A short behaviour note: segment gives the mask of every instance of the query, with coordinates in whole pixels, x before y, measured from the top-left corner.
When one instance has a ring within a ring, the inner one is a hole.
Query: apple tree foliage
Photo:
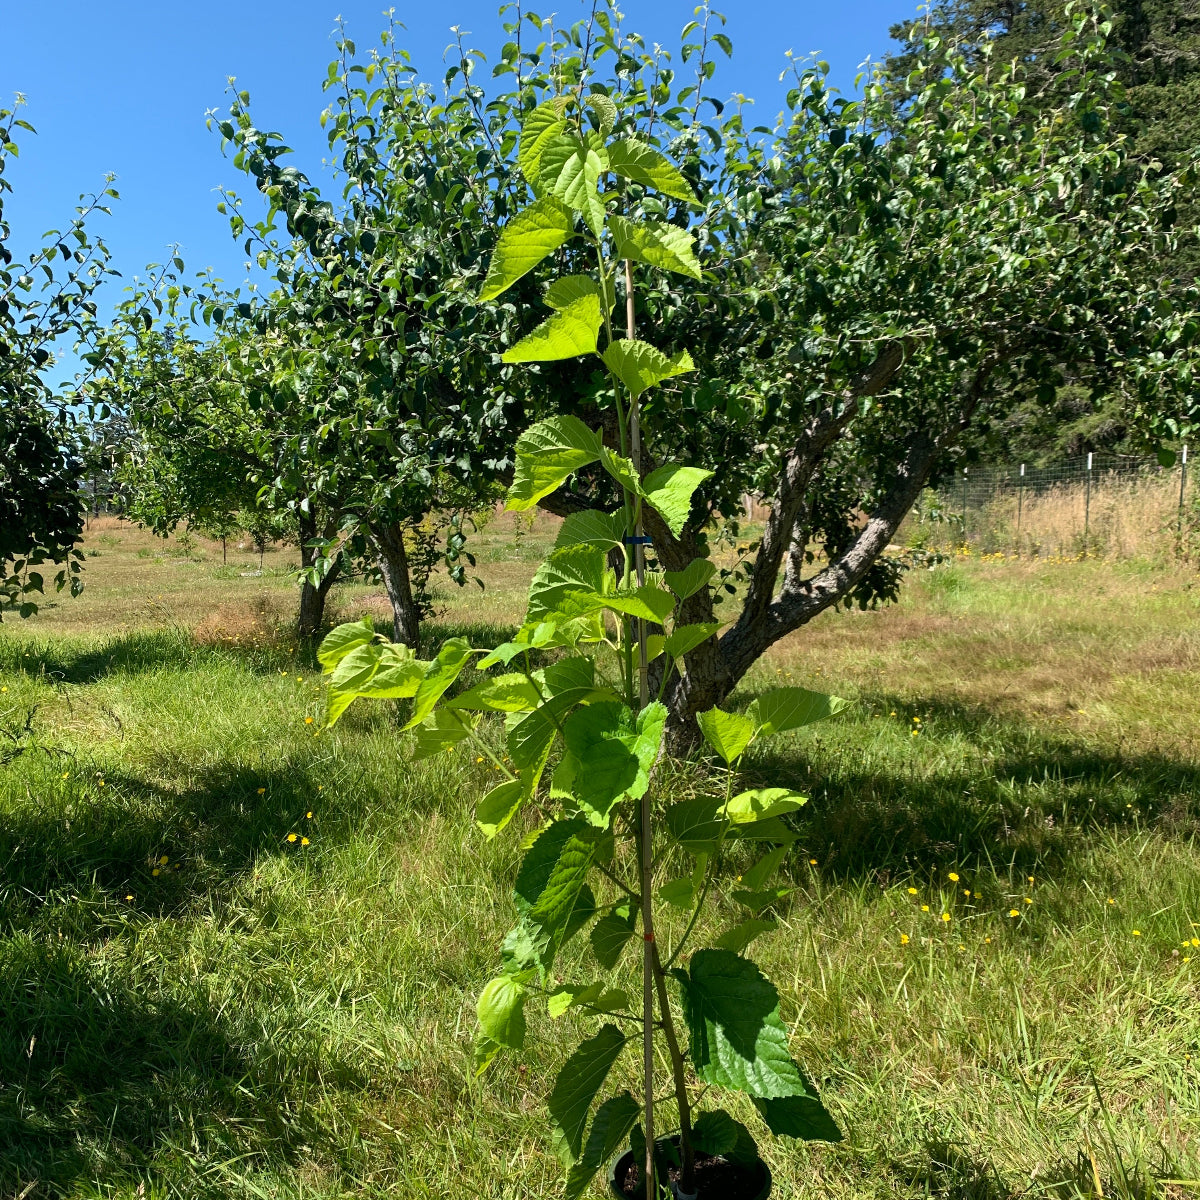
[[[12,610],[27,618],[38,610],[37,596],[44,593],[48,563],[57,589],[77,594],[82,586],[80,541],[84,520],[81,482],[86,464],[71,405],[80,399],[73,392],[57,396],[44,377],[54,367],[55,349],[69,342],[88,344],[94,331],[95,306],[91,296],[109,272],[108,253],[102,241],[87,233],[85,221],[118,194],[109,185],[97,196],[83,198],[66,230],[51,230],[22,262],[10,247],[11,230],[4,214],[4,198],[13,189],[8,170],[19,154],[18,131],[33,132],[33,127],[19,115],[20,100],[12,109],[0,109],[0,615]]]

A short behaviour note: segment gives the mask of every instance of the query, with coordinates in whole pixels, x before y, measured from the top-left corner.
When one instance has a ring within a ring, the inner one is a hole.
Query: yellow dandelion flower
[[[164,854],[159,857],[159,864],[163,866],[167,865],[169,862],[169,856]]]
[[[309,725],[313,724],[314,720],[313,716],[307,716],[305,719],[305,725]]]
[[[1194,937],[1190,940],[1190,944],[1194,947],[1200,947],[1200,937]]]
[[[987,937],[983,940],[985,940],[985,944],[990,944],[992,939],[989,937]]]
[[[63,773],[61,778],[65,780],[69,778],[69,773]]]
[[[814,858],[810,858],[809,863],[810,865],[814,866],[818,865],[818,860]]]
[[[953,882],[958,882],[960,878],[957,873],[951,872],[947,877]]]
[[[964,889],[963,893],[965,897],[970,898],[971,894],[970,889]]]
[[[124,898],[127,901],[133,901],[134,897],[133,894],[126,894]]]
[[[1141,931],[1135,928],[1132,932],[1132,936],[1138,937],[1142,936]]]
[[[1035,880],[1036,879],[1032,876],[1028,876],[1027,879],[1029,884],[1034,884]]]
[[[913,729],[910,736],[915,737],[919,736],[919,729]]]
[[[98,783],[99,788],[100,787],[104,787],[105,785],[105,781],[101,779]]]
[[[311,819],[313,815],[311,809],[310,811],[306,811],[305,815],[306,819]]]
[[[943,922],[948,922],[952,919],[948,912],[944,912],[941,918]]]
[[[981,893],[977,891],[974,894],[974,898],[977,899],[981,899],[982,897]]]
[[[296,843],[298,835],[295,833],[289,833],[287,836],[287,841],[290,843]]]
[[[909,935],[902,933],[900,936],[900,941],[901,945],[905,945],[909,944],[910,940]]]
[[[1026,904],[1032,904],[1033,902],[1032,898],[1028,897],[1024,898]]]
[[[890,714],[891,717],[896,717],[897,713],[895,711],[891,711]]]
[[[1009,910],[1009,915],[1011,918],[1015,918],[1019,916],[1019,911],[1014,908]]]
[[[306,846],[310,844],[309,838],[305,837],[300,838],[300,843],[302,846]]]
[[[265,794],[265,787],[261,787],[257,789],[257,794],[261,795]]]
[[[156,877],[161,874],[160,868],[156,867],[152,871],[152,876]]]
[[[908,893],[911,895],[918,895],[918,889],[910,886],[908,889]]]
[[[926,904],[921,906],[921,912],[930,912],[930,906]]]
[[[481,763],[485,760],[483,756],[478,756],[475,760],[477,764]]]

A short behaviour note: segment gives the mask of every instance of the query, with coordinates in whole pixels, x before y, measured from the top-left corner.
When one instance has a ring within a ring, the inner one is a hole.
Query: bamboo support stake
[[[644,1130],[646,1139],[646,1155],[643,1167],[646,1200],[655,1200],[654,1057],[653,1032],[655,1025],[655,943],[652,904],[652,868],[653,858],[650,792],[648,788],[640,802],[640,843],[641,861],[639,865],[643,932]],[[648,702],[648,663],[645,624],[637,619],[639,693],[639,705],[643,710]],[[645,562],[640,498],[635,498],[634,560],[638,587],[645,582]],[[630,409],[630,444],[635,476],[640,478],[641,456],[641,437],[638,398],[632,397]],[[626,311],[626,337],[632,340],[635,336],[635,313],[632,262],[625,259]]]

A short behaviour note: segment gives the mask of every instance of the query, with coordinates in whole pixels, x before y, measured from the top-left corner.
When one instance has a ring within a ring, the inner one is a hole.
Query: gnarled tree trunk
[[[393,610],[393,640],[407,645],[415,650],[419,642],[420,622],[419,609],[414,599],[411,583],[408,560],[404,542],[402,525],[395,524],[387,526],[372,527],[371,540],[376,553],[384,586]]]
[[[323,621],[325,604],[329,592],[341,573],[343,565],[343,558],[340,552],[335,559],[328,573],[315,586],[306,580],[302,581],[297,626],[298,633],[301,638],[311,637],[319,631]],[[317,522],[314,515],[301,513],[299,518],[301,564],[303,569],[311,567],[317,556],[317,550],[309,544],[319,536]],[[325,533],[328,538],[336,534],[336,522],[327,522]]]
[[[341,573],[343,561],[340,553],[329,570],[316,587],[306,580],[302,581],[301,588],[298,621],[298,635],[303,638],[311,637],[318,633],[323,623],[325,604],[329,592]],[[308,551],[309,561],[303,563],[304,553],[302,549],[302,562],[304,566],[311,565],[312,551]]]

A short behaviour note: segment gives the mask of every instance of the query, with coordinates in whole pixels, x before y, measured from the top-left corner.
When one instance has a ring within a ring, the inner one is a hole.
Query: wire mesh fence
[[[926,489],[901,533],[907,545],[935,549],[962,549],[981,554],[1005,553],[1033,557],[1130,557],[1151,555],[1167,550],[1188,555],[1200,529],[1200,509],[1195,487],[1190,485],[1186,448],[1171,467],[1155,458],[1094,453],[1047,466],[967,467],[935,489]]]

